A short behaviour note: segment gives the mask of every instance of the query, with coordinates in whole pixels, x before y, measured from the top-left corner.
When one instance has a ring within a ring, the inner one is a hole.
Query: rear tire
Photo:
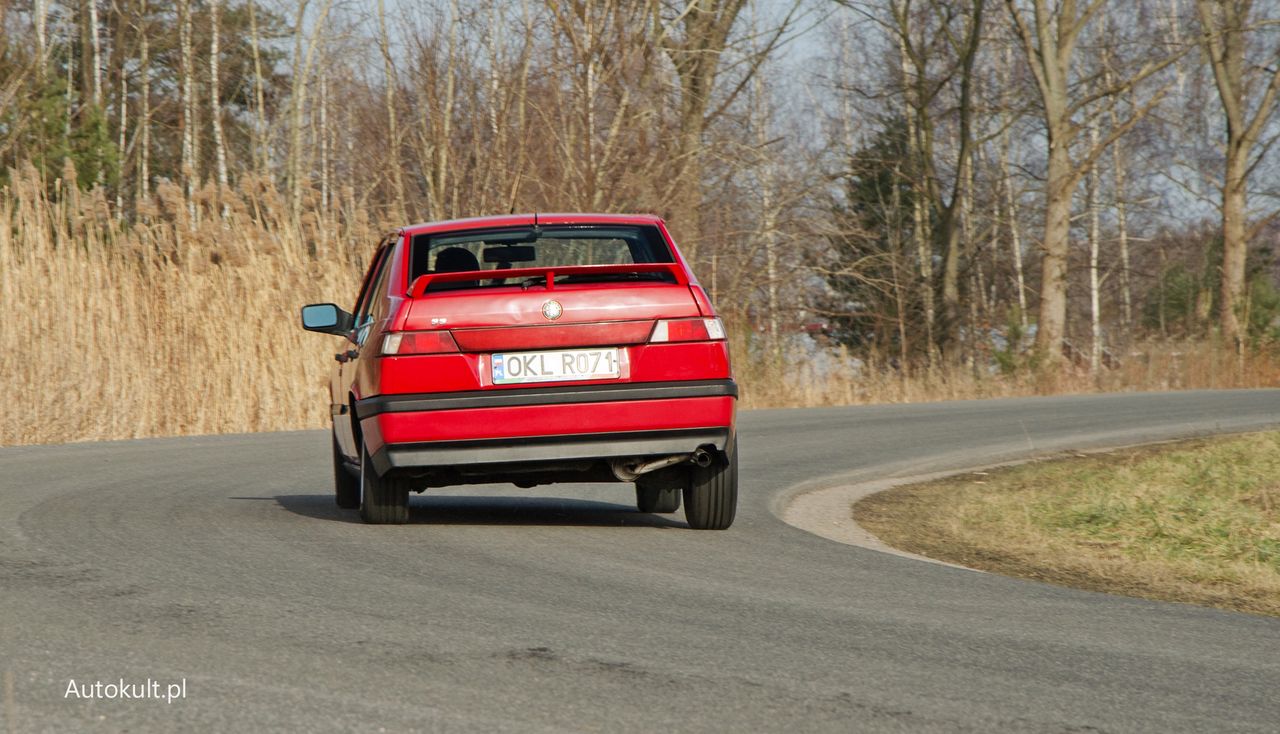
[[[401,479],[378,476],[365,446],[361,442],[361,475],[362,501],[360,507],[360,514],[364,522],[371,524],[405,524],[408,519],[408,498],[409,492],[407,484]]]
[[[636,481],[636,494],[638,511],[645,513],[651,513],[666,514],[676,512],[681,506],[681,486],[663,486],[644,481],[644,476]]]
[[[738,480],[737,461],[737,444],[736,437],[726,448],[725,460],[704,468],[695,466],[691,471],[689,484],[684,490],[685,517],[690,527],[696,529],[726,529],[733,523],[736,512]]]
[[[339,448],[336,437],[333,437],[332,445],[334,470],[335,496],[337,507],[344,509],[356,509],[360,507],[361,490],[359,477],[353,474],[347,467],[347,463]]]

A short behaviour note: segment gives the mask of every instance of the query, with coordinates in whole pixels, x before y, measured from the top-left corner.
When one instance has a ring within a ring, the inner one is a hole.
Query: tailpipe
[[[715,459],[714,454],[700,447],[690,454],[678,454],[644,461],[640,459],[614,459],[609,462],[610,468],[617,479],[626,482],[635,481],[639,476],[678,464],[691,463],[699,467],[705,468],[711,465]]]
[[[651,460],[646,462],[624,459],[615,459],[610,462],[610,467],[617,479],[626,482],[634,481],[642,475],[693,459],[687,454],[680,454]]]

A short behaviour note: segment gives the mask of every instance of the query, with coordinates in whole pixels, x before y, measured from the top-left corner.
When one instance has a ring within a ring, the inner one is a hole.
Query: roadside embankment
[[[1093,590],[1280,616],[1280,433],[1268,432],[1153,446],[1051,460],[958,475],[925,483],[900,486],[868,496],[855,503],[851,514],[858,525],[892,548],[967,567]]]

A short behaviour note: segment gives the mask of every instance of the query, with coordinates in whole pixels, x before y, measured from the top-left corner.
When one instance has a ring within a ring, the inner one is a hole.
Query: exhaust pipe
[[[710,466],[714,460],[714,454],[700,447],[691,454],[681,454],[664,457],[644,462],[633,459],[614,459],[609,462],[609,466],[617,479],[626,482],[634,481],[640,476],[661,469],[686,462],[692,463],[703,468]]]
[[[617,479],[628,482],[634,481],[638,476],[686,461],[691,459],[690,455],[680,454],[652,460],[647,462],[640,462],[633,460],[612,460],[609,465]]]

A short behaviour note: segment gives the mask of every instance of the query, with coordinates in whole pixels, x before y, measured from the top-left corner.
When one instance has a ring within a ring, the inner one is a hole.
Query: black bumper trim
[[[738,388],[732,380],[702,380],[653,383],[636,383],[593,385],[576,385],[426,394],[381,395],[358,401],[356,405],[357,417],[362,420],[381,413],[450,410],[476,408],[556,405],[603,402],[709,397],[738,397]]]
[[[380,475],[394,469],[415,469],[469,465],[612,458],[686,453],[708,444],[723,452],[729,443],[731,428],[712,428],[569,435],[387,445],[371,456],[375,471]]]

